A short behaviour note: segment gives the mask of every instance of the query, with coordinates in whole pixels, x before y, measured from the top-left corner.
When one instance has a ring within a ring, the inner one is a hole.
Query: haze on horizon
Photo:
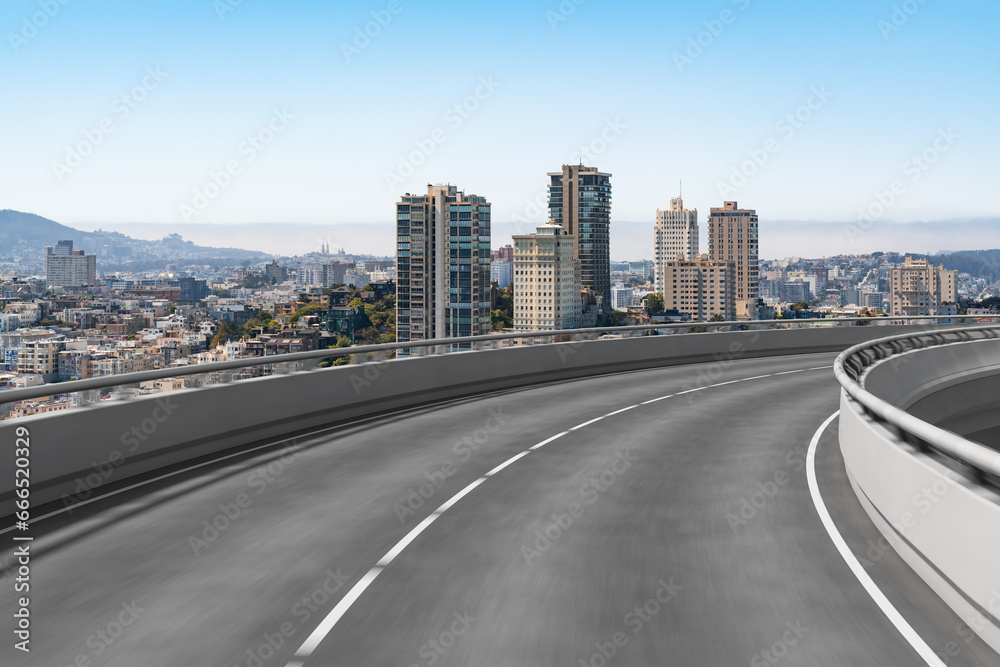
[[[1000,173],[1000,5],[994,2],[908,3],[851,1],[834,4],[730,0],[651,7],[639,2],[513,2],[495,6],[440,1],[375,0],[343,6],[315,1],[275,4],[178,0],[169,4],[97,2],[65,4],[32,31],[38,0],[9,0],[0,6],[5,43],[0,50],[0,207],[29,211],[81,229],[140,223],[174,226],[282,221],[311,224],[389,223],[399,194],[422,191],[428,182],[450,182],[492,201],[494,226],[544,222],[545,173],[580,160],[613,174],[613,256],[652,241],[627,221],[651,221],[683,184],[685,206],[699,209],[700,222],[727,198],[757,210],[764,226],[768,220],[854,221],[865,210],[880,223],[1000,217],[995,195]],[[804,234],[800,246],[772,254],[827,255],[829,244]]]

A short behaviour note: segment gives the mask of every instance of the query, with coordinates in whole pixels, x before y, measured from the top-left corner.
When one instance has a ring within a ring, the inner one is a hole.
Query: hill
[[[0,211],[0,261],[31,262],[43,261],[46,245],[53,245],[60,240],[73,240],[75,248],[98,254],[101,258],[125,264],[132,262],[174,262],[188,260],[198,260],[215,263],[226,261],[254,260],[266,257],[266,253],[236,248],[220,248],[200,246],[185,240],[178,234],[170,234],[159,240],[148,240],[136,239],[118,232],[99,230],[91,232],[81,231],[35,214],[5,209]]]

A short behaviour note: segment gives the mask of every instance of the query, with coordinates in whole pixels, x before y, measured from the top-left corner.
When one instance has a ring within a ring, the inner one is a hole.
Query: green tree
[[[665,304],[664,297],[661,295],[656,293],[652,293],[645,296],[645,301],[647,314],[652,315],[664,313]]]
[[[309,304],[311,305],[304,306],[295,311],[291,316],[289,321],[293,324],[297,323],[302,317],[315,314],[323,311],[324,309],[320,306],[316,304]]]
[[[214,349],[231,341],[240,339],[241,331],[233,324],[227,321],[224,321],[219,324],[217,331],[210,344],[210,349]]]

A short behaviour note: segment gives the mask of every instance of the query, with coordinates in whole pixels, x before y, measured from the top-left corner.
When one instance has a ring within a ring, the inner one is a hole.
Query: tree
[[[665,301],[662,295],[656,293],[652,293],[645,296],[645,301],[647,314],[652,315],[664,313]]]
[[[297,323],[301,318],[310,315],[315,314],[324,310],[322,307],[316,304],[310,304],[295,311],[291,316],[289,321],[293,324]]]
[[[240,330],[228,321],[224,321],[220,323],[217,331],[210,344],[210,349],[214,349],[231,341],[239,339],[241,334]]]
[[[491,310],[491,329],[495,331],[513,327],[513,284],[503,289],[497,291],[495,308]]]

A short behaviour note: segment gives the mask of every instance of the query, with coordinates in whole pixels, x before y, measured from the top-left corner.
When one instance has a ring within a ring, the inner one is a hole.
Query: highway
[[[387,415],[212,464],[50,517],[34,525],[32,584],[33,648],[30,657],[15,651],[10,637],[0,648],[1,665],[148,667],[390,666],[812,665],[921,665],[926,663],[853,574],[821,522],[807,482],[806,450],[822,424],[838,409],[839,388],[831,371],[834,353],[692,365],[603,376],[495,393]],[[836,441],[836,420],[818,436],[816,471],[820,494],[836,526],[880,590],[945,665],[998,665],[1000,661],[880,540],[846,480]],[[15,608],[10,571],[0,583],[0,607]]]

